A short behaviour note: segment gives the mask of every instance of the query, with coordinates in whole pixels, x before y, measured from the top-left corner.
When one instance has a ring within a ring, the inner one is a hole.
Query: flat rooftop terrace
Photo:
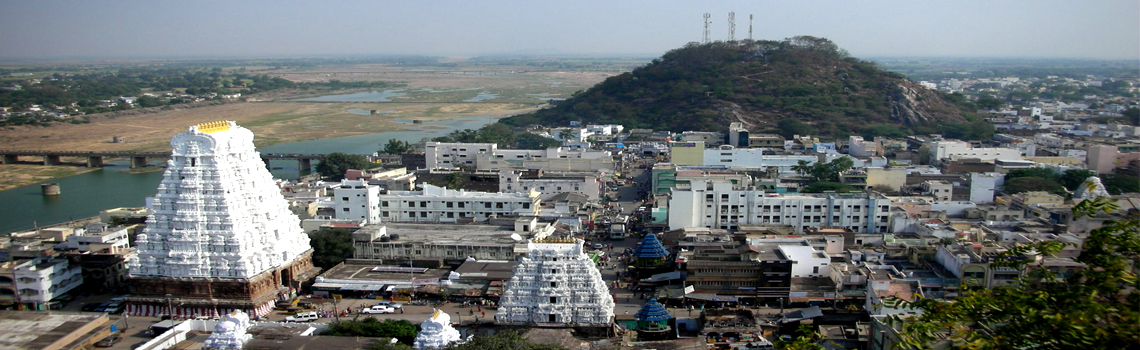
[[[95,332],[102,328],[103,324],[110,321],[103,313],[34,312],[22,311],[16,312],[2,311],[0,315],[0,323],[5,327],[5,335],[0,338],[0,349],[43,349],[53,345],[66,346],[76,340],[86,337],[88,333]],[[66,341],[60,344],[54,344],[62,340]],[[68,342],[67,338],[77,338]]]
[[[396,240],[383,243],[401,244],[412,243],[442,245],[513,245],[517,243],[525,243],[525,241],[516,241],[512,238],[512,234],[519,234],[524,240],[531,237],[529,232],[515,232],[512,227],[488,225],[446,224],[388,224],[386,231],[390,236],[394,234],[400,237]],[[372,242],[380,242],[378,238]]]

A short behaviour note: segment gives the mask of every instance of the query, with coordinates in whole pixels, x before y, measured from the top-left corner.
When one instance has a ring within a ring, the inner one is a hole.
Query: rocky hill
[[[700,44],[693,43],[671,51],[650,63],[631,72],[612,77],[589,89],[578,93],[555,107],[501,120],[508,125],[568,125],[569,121],[622,124],[628,128],[647,128],[677,131],[687,130],[724,131],[730,122],[741,122],[752,131],[825,135],[863,134],[896,136],[910,132],[939,132],[947,128],[952,137],[973,138],[984,137],[987,127],[981,122],[970,122],[975,117],[964,111],[971,110],[960,96],[951,96],[925,88],[899,74],[881,70],[873,63],[854,58],[825,38],[795,37],[780,41],[747,41]]]

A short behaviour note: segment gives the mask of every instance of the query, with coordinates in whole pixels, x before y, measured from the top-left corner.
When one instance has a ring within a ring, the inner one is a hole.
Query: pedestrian
[[[485,312],[481,312],[481,316],[484,318],[486,317]]]
[[[469,315],[472,316],[474,315],[474,310],[469,310]]]
[[[479,306],[477,306],[477,311],[481,312],[483,311],[481,307],[481,305]]]
[[[626,301],[629,302],[631,298],[631,295],[627,295]]]

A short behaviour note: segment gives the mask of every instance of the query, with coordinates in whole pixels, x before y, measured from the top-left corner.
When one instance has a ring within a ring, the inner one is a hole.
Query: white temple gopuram
[[[130,261],[132,303],[129,312],[135,315],[169,314],[186,316],[215,315],[241,309],[257,318],[268,313],[277,297],[287,295],[318,271],[312,265],[309,237],[301,230],[299,218],[288,210],[287,203],[253,145],[253,133],[229,120],[193,126],[172,138],[173,151],[155,197],[147,205],[154,212],[147,220],[147,228],[136,237],[137,257]]]
[[[567,238],[551,238],[542,240],[530,240],[527,255],[521,258],[514,269],[512,278],[506,285],[495,318],[497,324],[514,325],[529,325],[547,327],[583,326],[588,327],[608,327],[613,321],[614,301],[599,271],[584,250],[582,240]]]
[[[214,327],[214,331],[203,344],[204,349],[215,350],[221,350],[242,349],[246,341],[252,339],[252,335],[247,333],[247,329],[252,325],[247,314],[240,311],[234,311],[224,316]]]
[[[450,323],[450,316],[446,312],[436,309],[430,318],[424,321],[420,326],[421,330],[417,335],[413,344],[413,349],[418,350],[441,349],[454,342],[461,341],[461,336],[458,330],[452,327]]]

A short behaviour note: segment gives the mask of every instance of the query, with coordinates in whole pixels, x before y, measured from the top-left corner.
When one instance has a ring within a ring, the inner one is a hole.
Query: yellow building
[[[688,142],[670,142],[670,149],[672,161],[670,162],[676,165],[687,165],[691,166],[696,165],[704,165],[704,155],[705,145],[703,141],[692,141]]]

